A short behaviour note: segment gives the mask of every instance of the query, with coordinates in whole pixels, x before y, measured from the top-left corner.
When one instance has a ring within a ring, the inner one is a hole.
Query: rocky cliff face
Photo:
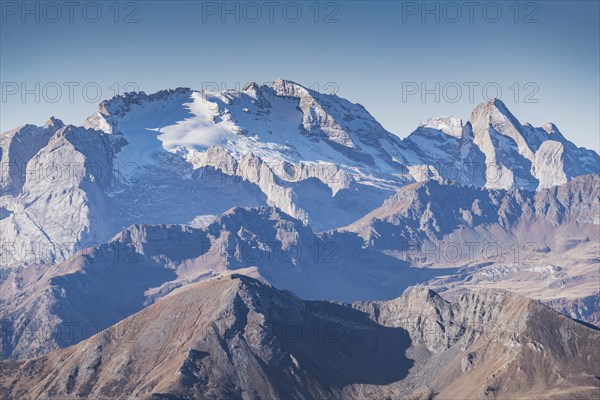
[[[460,346],[463,351],[438,377],[439,396],[451,398],[505,398],[546,396],[550,398],[561,398],[565,396],[592,396],[596,389],[593,357],[598,355],[597,351],[592,350],[599,338],[597,330],[591,331],[586,327],[560,315],[539,303],[508,292],[484,290],[465,294],[455,303],[449,305],[451,319],[444,322],[444,312],[438,312],[437,323],[447,329],[429,329],[424,336],[426,346],[439,349],[446,347]],[[578,346],[588,347],[592,353],[579,353]],[[575,387],[584,389],[587,393],[576,394]],[[577,338],[582,332],[588,332],[592,335]],[[382,311],[383,319],[390,315]]]
[[[14,195],[20,192],[27,176],[26,171],[29,162],[41,148],[45,146],[56,131],[64,127],[62,121],[51,117],[43,127],[39,127],[32,125],[28,125],[3,133],[0,139],[0,160],[2,168],[2,173],[0,176],[0,195]]]
[[[500,100],[490,100],[478,106],[473,112],[469,121],[472,127],[474,142],[485,156],[486,172],[486,188],[501,188],[520,187],[529,189],[544,188],[563,184],[575,176],[586,174],[586,171],[592,171],[597,163],[597,154],[593,151],[579,149],[566,139],[554,125],[549,123],[541,128],[535,128],[530,125],[522,125]],[[572,157],[576,157],[579,161],[575,161]]]
[[[107,191],[112,180],[112,165],[114,153],[124,141],[118,138],[113,139],[100,132],[62,125],[56,121],[41,130],[25,128],[8,137],[10,144],[7,148],[15,151],[15,161],[21,159],[25,168],[22,182],[9,172],[9,180],[5,182],[13,189],[20,189],[17,194],[2,196],[0,201],[7,214],[0,221],[0,235],[3,245],[3,255],[0,265],[16,265],[32,262],[50,262],[63,259],[71,254],[84,243],[93,243],[108,238],[117,223],[109,211],[111,207]],[[18,144],[28,138],[20,138],[27,132],[35,136],[36,144],[29,143],[27,147],[28,154],[18,152]]]

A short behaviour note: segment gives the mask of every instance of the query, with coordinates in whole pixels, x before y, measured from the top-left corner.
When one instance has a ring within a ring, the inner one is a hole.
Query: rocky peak
[[[501,100],[497,99],[492,99],[481,103],[474,109],[469,120],[474,128],[475,139],[485,134],[489,134],[489,127],[493,128],[496,132],[510,137],[515,140],[518,144],[525,144],[519,130],[521,125],[518,121]]]
[[[254,82],[250,82],[243,87],[242,92],[254,99],[259,100],[263,97],[262,94],[264,91],[264,86],[262,87],[258,85],[258,84]],[[269,103],[259,103],[264,106],[268,104]]]
[[[226,212],[221,215],[208,227],[208,231],[216,234],[223,230],[239,235],[241,240],[248,240],[245,233],[251,234],[254,240],[260,240],[266,243],[275,240],[281,241],[284,248],[293,243],[299,239],[303,239],[307,241],[312,238],[313,233],[310,228],[298,220],[293,218],[274,207],[266,206],[261,207],[235,207]]]
[[[59,129],[65,126],[65,125],[61,120],[56,118],[53,116],[49,118],[43,126],[45,128],[52,128]]]
[[[122,116],[131,110],[132,105],[139,105],[147,101],[153,101],[166,100],[175,95],[192,95],[192,89],[185,87],[177,87],[179,88],[162,90],[148,95],[143,91],[135,92],[127,92],[122,95],[117,95],[109,100],[106,100],[100,103],[99,112],[104,115],[111,116]]]
[[[504,118],[515,119],[514,115],[510,112],[505,104],[499,99],[493,98],[482,102],[476,106],[471,115],[470,121],[476,120],[481,118],[481,116],[485,116],[488,123],[492,123],[496,121],[502,120]]]
[[[462,137],[463,127],[462,119],[451,116],[441,116],[439,117],[434,117],[420,123],[418,127],[430,128],[438,130],[450,136],[460,139]]]
[[[44,126],[40,127],[28,124],[4,133],[0,137],[0,160],[2,165],[0,169],[0,196],[4,190],[8,193],[17,194],[23,187],[27,178],[26,172],[28,163],[33,159],[38,152],[46,146],[57,133],[65,129],[65,125],[58,119],[53,117],[48,120]],[[65,161],[59,159],[59,163]],[[35,169],[37,166],[31,166]]]
[[[272,87],[276,94],[279,96],[299,98],[310,96],[310,91],[303,86],[295,82],[289,80],[285,80],[281,78],[279,78],[272,82]]]
[[[109,247],[125,249],[129,248],[134,249],[137,254],[149,257],[162,257],[165,261],[172,262],[177,262],[186,259],[192,259],[200,255],[202,252],[207,250],[208,240],[204,231],[183,225],[159,225],[135,224],[114,236],[108,244]]]
[[[560,134],[560,132],[559,130],[554,123],[550,122],[546,122],[542,125],[542,129],[548,133],[549,135],[556,134]]]

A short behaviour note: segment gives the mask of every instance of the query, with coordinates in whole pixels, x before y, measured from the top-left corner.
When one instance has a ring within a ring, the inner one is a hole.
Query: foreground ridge
[[[593,398],[600,388],[595,374],[600,342],[600,332],[561,315],[534,301],[505,291],[487,290],[465,294],[455,303],[448,303],[426,287],[408,289],[400,298],[385,302],[362,302],[352,305],[319,301],[307,301],[243,275],[232,274],[183,288],[162,299],[155,304],[75,346],[33,360],[0,362],[0,386],[5,395],[22,398],[56,397],[178,399],[207,398],[242,398],[246,392],[262,398],[298,399],[309,398],[338,399],[374,397],[441,398]]]

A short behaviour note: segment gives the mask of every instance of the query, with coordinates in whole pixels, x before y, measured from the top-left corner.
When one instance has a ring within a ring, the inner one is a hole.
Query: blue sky
[[[2,2],[0,34],[1,131],[27,123],[41,124],[51,115],[77,125],[96,110],[98,101],[133,87],[148,92],[185,85],[196,89],[217,84],[230,89],[250,81],[265,83],[281,77],[361,103],[390,131],[404,138],[423,120],[431,116],[453,115],[467,119],[472,109],[487,97],[500,97],[520,120],[538,126],[550,120],[575,144],[599,150],[600,37],[598,1],[479,2],[471,11],[463,2],[370,2],[354,1],[332,2],[274,2],[271,11],[265,2],[229,2],[223,10],[222,2],[162,1],[126,2],[79,2],[71,11],[60,1],[48,7],[45,2]]]

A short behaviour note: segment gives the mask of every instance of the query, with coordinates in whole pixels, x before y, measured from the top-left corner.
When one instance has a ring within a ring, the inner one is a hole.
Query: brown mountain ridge
[[[352,304],[301,300],[290,292],[278,290],[258,280],[237,274],[212,279],[177,290],[136,314],[76,345],[30,360],[0,362],[0,391],[3,399],[62,399],[71,398],[110,399],[351,399],[379,398],[464,399],[542,398],[549,399],[595,399],[600,392],[599,365],[600,331],[559,314],[540,303],[506,291],[488,290],[465,293],[456,303],[449,303],[427,288],[420,286],[410,288],[399,298],[383,302],[361,302]]]

